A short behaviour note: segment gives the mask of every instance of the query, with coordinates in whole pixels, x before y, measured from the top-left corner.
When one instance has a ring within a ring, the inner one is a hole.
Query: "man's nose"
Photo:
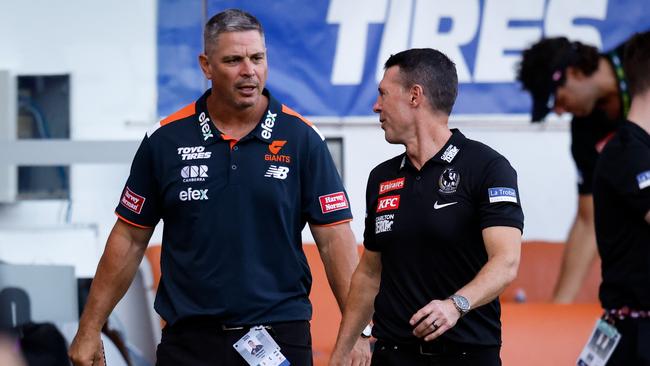
[[[381,111],[381,107],[379,102],[377,99],[373,105],[372,110],[373,108],[373,112],[378,113],[382,112]]]
[[[242,64],[240,72],[241,74],[246,76],[250,76],[254,74],[254,70],[253,63],[249,60],[245,59],[242,63]]]

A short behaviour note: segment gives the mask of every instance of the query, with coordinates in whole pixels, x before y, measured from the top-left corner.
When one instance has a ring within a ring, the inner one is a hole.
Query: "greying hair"
[[[416,84],[422,86],[424,94],[434,111],[439,111],[449,115],[451,112],[457,96],[458,90],[458,80],[455,65],[446,55],[437,50],[429,48],[413,49],[400,52],[389,57],[384,66],[387,69],[393,66],[398,66],[402,80],[402,87],[409,89]]]
[[[228,32],[238,32],[254,30],[258,31],[262,37],[262,41],[264,42],[264,32],[261,23],[252,15],[240,9],[228,9],[215,15],[209,19],[204,28],[204,51],[208,56],[217,45],[219,35]]]

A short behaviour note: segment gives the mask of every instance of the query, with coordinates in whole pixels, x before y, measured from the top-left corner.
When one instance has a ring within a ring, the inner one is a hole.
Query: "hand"
[[[100,333],[92,334],[88,334],[78,331],[74,338],[69,350],[68,355],[74,366],[106,366],[104,362],[104,351],[101,339]]]
[[[438,337],[454,326],[460,317],[460,313],[453,304],[452,300],[448,299],[446,300],[433,300],[418,311],[413,315],[409,322],[415,328],[413,334],[418,337],[424,339],[424,341],[430,341]]]
[[[351,358],[351,366],[369,366],[370,364],[371,356],[369,338],[359,337],[357,341],[353,347],[350,354]]]
[[[344,354],[340,347],[337,347],[332,354],[329,362],[329,366],[370,366],[371,357],[370,346],[368,338],[359,337],[351,350],[348,354]]]

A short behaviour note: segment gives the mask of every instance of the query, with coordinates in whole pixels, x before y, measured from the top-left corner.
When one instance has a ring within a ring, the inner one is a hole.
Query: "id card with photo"
[[[249,365],[258,366],[287,366],[291,364],[280,351],[280,348],[265,328],[261,326],[253,328],[235,343],[233,346]]]
[[[620,340],[621,336],[616,328],[602,319],[599,319],[596,324],[588,341],[581,353],[577,361],[577,366],[604,366],[608,361]]]

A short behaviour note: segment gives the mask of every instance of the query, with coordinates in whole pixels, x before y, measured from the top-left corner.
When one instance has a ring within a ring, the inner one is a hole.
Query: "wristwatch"
[[[363,330],[360,336],[363,338],[370,338],[372,334],[372,325],[368,324]]]
[[[468,299],[463,296],[456,294],[454,294],[449,297],[452,301],[454,305],[459,312],[461,316],[461,317],[468,313],[470,311],[471,307],[469,302]]]

